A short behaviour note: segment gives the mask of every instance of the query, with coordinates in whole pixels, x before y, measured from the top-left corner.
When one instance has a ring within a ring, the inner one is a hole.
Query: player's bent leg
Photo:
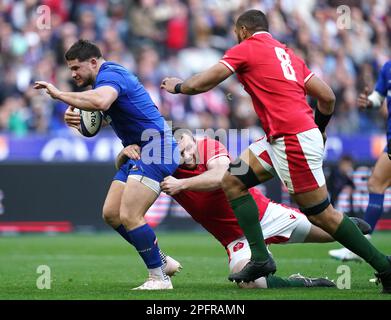
[[[368,222],[374,230],[378,221],[383,214],[384,196],[385,191],[391,184],[391,162],[389,159],[387,154],[384,151],[380,156],[376,163],[372,173],[368,181],[369,200],[364,216],[364,220]]]
[[[115,179],[112,183],[110,187],[104,203],[103,210],[103,218],[105,222],[109,225],[129,243],[133,246],[133,244],[124,225],[122,225],[120,218],[120,205],[122,197],[123,192],[125,187],[125,182]]]
[[[327,187],[325,185],[315,190],[297,194],[292,194],[292,196],[296,202],[299,206],[301,211],[307,216],[310,222],[326,231],[327,233],[332,234],[336,231],[343,218],[342,214],[334,209],[330,203],[328,199]]]
[[[131,240],[126,229],[122,224],[120,218],[120,207],[122,195],[125,187],[125,182],[118,180],[114,180],[111,185],[108,192],[103,208],[103,218],[107,224],[108,224],[126,240],[129,244],[133,245]],[[166,255],[161,249],[160,251],[160,255],[164,266],[164,270],[167,275],[171,277],[180,272],[182,268],[181,264],[177,261],[171,257]]]
[[[222,187],[226,195],[228,200],[232,200],[247,194],[247,190],[274,177],[273,172],[266,170],[250,149],[246,149],[240,156],[240,157],[231,164],[229,169],[223,178]]]
[[[382,153],[378,159],[371,175],[368,181],[369,201],[364,216],[365,223],[368,223],[371,229],[368,233],[372,233],[375,228],[378,221],[383,213],[384,195],[385,191],[391,184],[391,162],[386,153]],[[358,255],[346,248],[340,248],[340,249],[329,250],[329,254],[332,258],[343,261],[357,261],[361,262],[362,260]],[[370,240],[370,235],[366,237]]]
[[[128,230],[132,230],[141,226],[146,223],[144,217],[145,214],[158,197],[157,193],[147,186],[139,181],[136,180],[129,177],[126,183],[121,201],[120,208],[120,218],[122,223]]]
[[[123,194],[120,207],[120,216],[122,224],[124,225],[133,244],[149,270],[149,276],[146,282],[142,285],[134,289],[136,290],[158,290],[173,289],[170,278],[165,274],[162,260],[159,251],[156,235],[150,226],[144,221],[144,215],[157,198],[159,194],[149,186],[130,176],[127,181]]]
[[[372,173],[368,181],[368,191],[371,193],[384,193],[387,188],[391,186],[391,162],[387,154],[383,152],[380,156],[376,163]]]
[[[325,208],[327,204],[327,200],[322,200],[317,204],[313,202],[322,198],[327,193],[327,189],[323,186],[317,190],[303,194],[295,194],[294,197],[301,208],[302,212],[306,213],[310,221],[332,235],[334,239],[339,242],[347,248],[361,257],[375,269],[379,278],[381,279],[383,286],[383,292],[391,292],[391,263],[386,256],[376,249],[361,232],[355,224],[348,217],[341,214],[330,204]]]
[[[222,185],[224,190],[240,226],[248,240],[251,250],[251,260],[239,273],[231,274],[228,280],[238,282],[248,282],[275,272],[276,268],[274,261],[269,255],[264,240],[261,228],[259,224],[259,213],[258,208],[252,196],[248,193],[247,189],[260,183],[272,177],[261,165],[250,150],[246,150],[242,154],[239,159],[231,165],[229,171],[224,176]]]

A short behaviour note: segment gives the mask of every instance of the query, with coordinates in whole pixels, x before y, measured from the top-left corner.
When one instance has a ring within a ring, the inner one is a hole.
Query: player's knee
[[[247,193],[247,189],[246,187],[239,179],[228,172],[224,175],[222,182],[222,187],[228,199],[233,199],[239,196],[243,193]]]
[[[383,182],[382,179],[375,175],[371,175],[369,179],[368,180],[368,189],[369,193],[384,193],[387,187],[388,187],[387,183]]]
[[[336,210],[333,206],[329,205],[322,213],[315,215],[309,215],[308,218],[311,223],[319,227],[329,233],[334,233],[337,229],[343,217],[342,213]]]
[[[113,208],[107,207],[103,207],[102,213],[102,217],[105,222],[109,225],[112,226],[118,226],[120,223],[120,216],[118,210],[113,210]]]
[[[120,212],[120,218],[121,224],[125,226],[128,230],[131,230],[143,225],[146,223],[142,215],[123,213],[125,212]]]

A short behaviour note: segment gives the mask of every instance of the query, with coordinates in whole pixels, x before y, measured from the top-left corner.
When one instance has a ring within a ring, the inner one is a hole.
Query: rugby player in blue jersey
[[[34,89],[44,89],[54,99],[58,99],[69,105],[64,119],[69,126],[78,127],[80,123],[80,115],[72,110],[77,108],[87,111],[99,110],[121,140],[124,147],[133,144],[141,145],[141,153],[137,160],[130,159],[121,165],[111,185],[106,198],[103,211],[104,218],[120,234],[135,247],[149,270],[149,276],[146,283],[134,289],[150,290],[173,289],[170,277],[166,275],[164,262],[160,254],[156,236],[154,232],[144,219],[144,215],[157,198],[160,192],[160,183],[164,178],[173,174],[177,167],[180,157],[176,142],[168,125],[145,89],[135,76],[119,64],[113,62],[105,61],[98,47],[89,41],[79,40],[71,46],[65,54],[67,64],[78,87],[92,86],[92,89],[81,92],[62,92],[52,84],[40,80],[35,83]]]
[[[387,143],[383,153],[379,157],[375,165],[372,173],[368,181],[369,200],[367,208],[363,219],[370,224],[373,231],[383,212],[384,195],[387,188],[391,186],[391,59],[385,63],[380,71],[374,90],[370,94],[368,86],[365,88],[364,92],[359,95],[357,103],[360,108],[369,109],[378,109],[382,106],[385,99],[387,98],[388,117],[387,124]],[[331,257],[344,261],[353,260],[361,260],[361,258],[346,248],[328,251]]]

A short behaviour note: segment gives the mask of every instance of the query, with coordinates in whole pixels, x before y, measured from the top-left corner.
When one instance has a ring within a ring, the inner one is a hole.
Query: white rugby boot
[[[363,260],[362,258],[348,249],[344,247],[340,249],[338,249],[330,250],[328,253],[332,258],[346,262],[347,261],[353,261],[362,262]],[[371,235],[370,234],[366,234],[365,237],[369,240],[371,239]]]
[[[131,289],[134,290],[166,290],[173,289],[172,283],[170,277],[166,277],[169,279],[165,280],[152,276],[151,273],[145,283],[138,287]]]
[[[361,262],[364,260],[363,259],[348,249],[346,248],[340,248],[342,249],[337,249],[331,250],[328,252],[331,257],[338,260],[344,261],[354,261]]]
[[[164,272],[170,277],[171,277],[180,272],[183,267],[182,267],[180,263],[171,257],[169,256],[165,256],[166,262],[164,266]]]

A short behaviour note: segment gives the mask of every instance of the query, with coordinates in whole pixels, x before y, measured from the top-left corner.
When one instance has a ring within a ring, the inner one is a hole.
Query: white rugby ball
[[[96,135],[99,131],[101,127],[103,117],[100,111],[89,111],[79,110],[81,116],[81,120],[79,132],[83,135],[87,137],[92,137]]]

